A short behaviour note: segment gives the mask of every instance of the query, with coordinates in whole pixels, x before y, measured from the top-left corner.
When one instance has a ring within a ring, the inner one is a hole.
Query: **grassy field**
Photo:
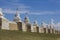
[[[24,32],[16,31],[12,31],[0,30],[0,40],[60,40],[60,35],[54,34],[46,34],[36,33]]]

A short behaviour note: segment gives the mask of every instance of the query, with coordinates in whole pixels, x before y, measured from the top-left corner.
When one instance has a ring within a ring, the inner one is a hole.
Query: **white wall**
[[[2,29],[9,30],[9,21],[5,20],[7,19],[2,19]]]

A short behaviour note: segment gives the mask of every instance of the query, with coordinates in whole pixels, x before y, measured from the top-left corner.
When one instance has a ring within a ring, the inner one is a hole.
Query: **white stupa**
[[[42,22],[41,25],[44,29],[45,28],[47,27],[47,24],[44,22]]]
[[[54,21],[55,20],[51,19],[50,28],[54,28]]]
[[[36,20],[35,19],[33,26],[38,26],[38,24]]]
[[[30,21],[28,15],[27,17],[27,13],[24,19],[24,23],[29,24],[30,24]]]
[[[7,20],[8,20],[8,19],[4,17],[2,10],[2,8],[0,8],[0,18]]]
[[[0,18],[1,26],[0,24],[1,29],[4,29],[9,30],[9,20],[8,19],[4,17],[2,10],[2,8],[0,8]]]
[[[21,20],[20,15],[18,10],[17,8],[16,13],[14,19],[15,22],[21,22]]]

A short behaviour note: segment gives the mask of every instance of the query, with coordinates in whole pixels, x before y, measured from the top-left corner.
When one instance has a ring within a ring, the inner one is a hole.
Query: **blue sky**
[[[39,24],[43,21],[47,23],[50,23],[51,19],[53,18],[55,22],[56,23],[60,22],[60,0],[0,0],[0,8],[3,8],[3,12],[5,17],[12,21],[14,18],[14,14],[16,13],[16,9],[19,8],[19,12],[20,14],[21,20],[24,20],[25,14],[26,13],[28,13],[28,17],[30,18],[31,23],[33,23],[35,19],[38,21],[38,25]]]

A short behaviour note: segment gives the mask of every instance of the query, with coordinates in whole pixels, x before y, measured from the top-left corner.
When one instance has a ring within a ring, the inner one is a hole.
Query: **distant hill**
[[[26,32],[16,31],[12,31],[0,30],[0,40],[60,40],[60,35],[54,34],[46,34],[36,33]]]

